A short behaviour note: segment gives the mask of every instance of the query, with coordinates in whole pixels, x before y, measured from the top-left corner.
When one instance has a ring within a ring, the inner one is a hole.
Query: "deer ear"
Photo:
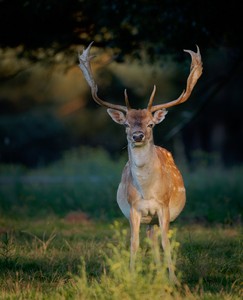
[[[123,112],[119,111],[120,110],[111,109],[107,109],[108,114],[110,115],[113,120],[114,121],[119,124],[123,125],[125,123],[126,119],[126,118]]]
[[[155,124],[158,124],[164,120],[165,116],[167,113],[168,112],[164,109],[160,110],[159,110],[155,112],[153,116],[153,121],[154,119]]]

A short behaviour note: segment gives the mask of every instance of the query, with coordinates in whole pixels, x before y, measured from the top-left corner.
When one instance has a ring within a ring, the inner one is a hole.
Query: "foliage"
[[[174,252],[177,256],[176,266],[180,276],[182,286],[178,289],[170,285],[166,268],[154,265],[148,241],[144,239],[145,233],[142,229],[142,243],[135,273],[130,273],[128,266],[129,257],[127,224],[115,221],[112,227],[107,223],[94,222],[89,224],[77,223],[69,223],[63,219],[46,217],[39,220],[31,220],[27,218],[18,221],[6,218],[0,220],[1,229],[0,240],[0,299],[133,299],[161,299],[162,295],[164,299],[205,299],[236,300],[241,299],[240,280],[241,273],[240,264],[242,253],[242,245],[240,241],[241,229],[236,227],[224,228],[218,226],[209,228],[201,226],[184,226],[180,228],[173,228],[173,232],[177,235],[172,237],[172,243],[177,247],[179,240],[180,248],[174,248]]]
[[[72,1],[51,1],[1,0],[0,5],[0,26],[5,29],[0,32],[0,80],[2,117],[9,121],[0,124],[0,130],[2,161],[25,162],[32,156],[39,156],[42,163],[52,159],[52,153],[57,153],[63,150],[61,140],[66,138],[66,145],[85,143],[96,146],[99,142],[85,134],[78,127],[75,133],[79,132],[71,142],[69,139],[75,130],[68,128],[68,138],[62,126],[63,119],[57,122],[56,115],[63,117],[86,105],[85,95],[87,87],[77,83],[68,86],[63,84],[70,75],[69,71],[78,64],[77,53],[93,39],[97,48],[108,48],[104,51],[109,57],[107,61],[143,63],[152,62],[162,70],[166,58],[185,62],[185,54],[182,49],[194,49],[197,43],[201,49],[205,71],[195,94],[194,108],[183,106],[183,112],[176,118],[177,124],[165,133],[166,138],[172,140],[172,135],[182,132],[189,157],[192,148],[198,146],[209,152],[213,150],[221,151],[223,159],[227,164],[242,162],[243,143],[237,138],[242,135],[241,101],[242,95],[242,55],[241,12],[238,1],[231,1],[227,3],[220,1],[204,1],[202,5],[195,5],[194,1],[162,0],[110,1],[105,0],[91,1],[78,0]],[[35,122],[28,113],[19,116],[28,119],[30,137],[24,136],[25,147],[30,149],[28,155],[19,144],[15,153],[9,144],[8,132],[11,129],[11,137],[14,141],[12,145],[19,140],[16,131],[12,129],[18,123],[23,133],[25,129],[25,121],[15,120],[13,115],[22,113],[34,106],[41,110],[46,103],[57,106],[62,102],[71,102],[56,109],[54,116],[49,115],[48,120],[43,113],[43,121]],[[177,97],[185,85],[185,78],[179,71],[174,78],[174,93],[169,93],[169,98]],[[108,85],[111,91],[104,93],[116,100],[118,93],[113,85]],[[36,125],[43,126],[49,139],[43,141]],[[126,76],[131,88],[134,89],[145,83],[132,84],[130,78]],[[34,75],[36,69],[46,70],[39,77]],[[165,90],[163,81],[157,79],[163,94]],[[47,143],[53,144],[54,152],[48,151]],[[136,78],[144,78],[144,72],[140,71]],[[158,96],[158,99],[167,98],[166,93]],[[61,80],[56,80],[60,74],[65,74]],[[153,81],[155,77],[153,73],[148,81]],[[44,125],[49,120],[53,127]],[[105,134],[99,139],[107,140]],[[97,126],[90,126],[94,132]],[[76,74],[70,81],[75,82]],[[49,74],[55,74],[55,79]],[[103,60],[101,66],[106,65]],[[86,133],[89,127],[85,126]],[[59,91],[54,94],[52,90]],[[82,111],[83,115],[89,113]],[[104,121],[101,128],[105,127]],[[207,120],[205,125],[205,115]],[[190,120],[190,125],[186,126]]]
[[[242,219],[243,208],[242,201],[243,191],[241,188],[241,180],[243,172],[242,166],[234,167],[227,169],[213,163],[204,165],[199,163],[199,164],[195,170],[184,174],[184,179],[187,190],[186,219],[202,222],[218,222],[226,224],[241,223]]]
[[[233,48],[240,48],[240,12],[238,2],[223,3],[219,1],[204,1],[203,5],[198,6],[192,1],[150,1],[146,0],[126,1],[115,0],[111,2],[106,0],[95,1],[95,11],[94,7],[94,1],[69,1],[65,0],[61,2],[56,0],[48,1],[4,1],[0,2],[0,26],[6,30],[0,32],[1,47],[24,45],[24,56],[28,56],[34,60],[40,56],[40,51],[29,52],[30,49],[53,48],[54,52],[46,51],[45,55],[51,59],[59,51],[68,50],[69,45],[87,43],[94,39],[100,46],[108,46],[117,50],[120,59],[126,54],[134,52],[134,56],[140,57],[144,49],[151,58],[178,49],[183,45],[190,47],[199,41],[202,47],[208,48],[229,45]]]
[[[67,147],[63,141],[66,140],[68,145],[69,139],[65,128],[57,118],[50,113],[42,112],[36,110],[32,110],[21,114],[15,115],[8,114],[1,117],[0,124],[0,140],[2,141],[0,145],[1,158],[0,159],[6,163],[17,163],[21,161],[24,164],[28,166],[35,166],[39,164],[44,164],[60,157],[61,153]]]
[[[75,278],[75,284],[79,298],[90,299],[94,298],[101,299],[140,299],[142,295],[143,299],[162,299],[173,299],[174,296],[179,294],[169,282],[166,267],[164,263],[156,264],[153,261],[153,257],[150,252],[150,246],[149,241],[145,241],[144,247],[147,243],[147,253],[143,250],[137,257],[136,269],[132,273],[129,268],[129,253],[127,243],[127,231],[116,221],[113,226],[114,235],[112,243],[107,244],[108,252],[104,253],[105,259],[103,275],[98,279],[89,280],[86,270],[84,259],[82,262],[80,276]],[[176,243],[172,243],[172,251],[175,251],[174,244]]]
[[[0,299],[138,299],[160,299],[162,294],[163,299],[213,299],[238,300],[242,296],[240,287],[242,248],[240,220],[241,210],[242,188],[239,181],[242,176],[242,168],[224,169],[211,164],[211,169],[203,160],[201,166],[191,171],[181,168],[187,187],[187,204],[177,222],[171,224],[172,232],[177,234],[172,239],[175,266],[182,285],[179,290],[169,284],[167,271],[162,260],[159,265],[153,264],[153,253],[150,249],[150,244],[145,238],[145,227],[141,228],[141,245],[135,274],[129,272],[129,225],[117,207],[115,196],[120,174],[126,159],[114,160],[102,149],[83,148],[66,153],[61,160],[39,169],[30,169],[20,166],[1,165],[0,190]],[[229,196],[230,201],[221,201]]]
[[[116,202],[116,191],[119,183],[122,170],[126,162],[126,154],[120,158],[115,157],[111,158],[104,150],[91,148],[79,148],[65,153],[61,159],[45,167],[34,169],[28,169],[18,166],[0,165],[1,175],[0,180],[0,214],[8,214],[17,217],[30,216],[34,218],[51,214],[59,216],[63,216],[71,211],[82,211],[94,218],[116,218],[122,216]],[[198,162],[198,167],[191,171],[185,167],[180,167],[184,179],[187,192],[187,201],[186,206],[179,219],[180,222],[194,222],[232,224],[240,223],[242,216],[242,198],[243,192],[241,181],[243,171],[241,166],[225,169],[217,164],[205,165],[202,159],[202,163]]]
[[[52,213],[52,214],[62,216],[71,211],[81,210],[97,218],[110,217],[120,215],[115,199],[116,190],[124,163],[122,160],[112,160],[106,152],[100,149],[83,148],[85,149],[70,151],[63,156],[63,159],[46,167],[31,170],[21,173],[23,169],[6,166],[1,168],[3,173],[7,172],[8,176],[3,176],[0,194],[0,203],[2,213],[9,213],[17,216],[26,215],[34,217],[43,216]]]

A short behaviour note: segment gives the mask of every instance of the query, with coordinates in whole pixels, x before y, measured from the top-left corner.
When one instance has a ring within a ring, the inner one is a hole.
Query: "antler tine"
[[[155,84],[151,95],[150,98],[147,109],[150,111],[152,107],[153,102],[156,90],[156,87]]]
[[[131,108],[128,98],[127,91],[125,88],[124,93],[125,97],[125,101],[127,109],[128,110],[132,109]]]
[[[83,73],[84,76],[91,89],[91,93],[93,98],[95,102],[102,106],[109,108],[115,109],[120,111],[127,112],[128,108],[125,106],[109,103],[99,98],[97,94],[98,90],[98,86],[94,80],[91,69],[90,62],[95,56],[94,55],[90,55],[90,50],[93,43],[92,41],[87,48],[83,50],[82,54],[78,54],[80,64],[79,65],[80,68]]]
[[[190,72],[187,81],[186,91],[185,89],[180,96],[175,100],[163,104],[152,106],[150,110],[153,112],[164,108],[168,108],[182,103],[186,101],[189,98],[194,87],[200,77],[202,73],[203,68],[202,67],[202,63],[200,51],[198,46],[196,45],[197,49],[196,53],[190,50],[183,50],[191,55],[191,60],[192,58]]]

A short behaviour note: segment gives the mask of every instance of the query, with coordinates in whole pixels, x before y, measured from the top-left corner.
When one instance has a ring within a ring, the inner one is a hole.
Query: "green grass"
[[[142,238],[141,251],[137,264],[137,270],[133,275],[129,270],[128,224],[124,222],[115,222],[112,229],[109,223],[92,222],[88,224],[78,223],[71,223],[64,219],[47,219],[41,220],[27,220],[12,222],[10,227],[9,220],[1,220],[0,251],[0,284],[1,294],[0,299],[46,299],[50,297],[54,299],[150,299],[162,299],[181,299],[197,299],[240,299],[240,282],[242,278],[242,243],[240,239],[241,229],[237,227],[225,228],[221,226],[216,226],[209,228],[200,225],[178,227],[174,224],[173,229],[176,234],[175,240],[180,243],[179,248],[174,250],[177,254],[176,266],[182,283],[182,289],[175,289],[168,282],[168,277],[164,267],[158,268],[153,263],[148,243],[144,238],[144,227],[141,233]]]
[[[92,149],[86,148],[67,152],[62,159],[46,167],[32,170],[28,170],[21,166],[4,165],[0,166],[0,214],[18,217],[43,217],[47,214],[63,217],[69,212],[80,210],[85,212],[93,218],[99,219],[113,219],[122,216],[115,199],[117,187],[120,180],[121,173],[126,161],[126,156],[112,160],[106,152],[100,149]],[[228,170],[210,163],[210,166],[201,165],[198,169],[190,172],[184,167],[180,168],[184,179],[187,192],[187,203],[185,209],[179,218],[188,222],[235,224],[241,222],[243,207],[242,203],[243,193],[242,177],[243,173],[243,166],[236,166]]]
[[[181,216],[171,226],[172,232],[176,234],[172,239],[174,257],[177,273],[182,284],[181,288],[175,288],[169,284],[167,271],[163,264],[156,266],[153,262],[149,244],[145,238],[145,227],[141,229],[141,248],[135,274],[129,271],[129,224],[121,214],[115,200],[116,191],[125,159],[113,160],[102,150],[84,149],[67,153],[61,160],[46,167],[30,170],[20,166],[0,166],[0,299],[155,299],[231,299],[242,299],[242,229],[241,225],[243,188],[241,183],[243,168],[239,166],[227,170],[218,166],[210,167],[201,166],[192,172],[182,168],[182,172],[187,189],[187,204]]]
[[[0,193],[0,212],[15,216],[26,216],[34,218],[52,214],[60,216],[64,216],[67,212],[81,210],[99,219],[109,217],[116,217],[121,215],[115,200],[116,191],[125,161],[121,160],[111,160],[106,152],[100,149],[95,150],[87,149],[83,149],[79,151],[71,151],[64,155],[63,159],[49,166],[43,168],[32,170],[27,170],[20,166],[0,166],[1,174],[5,174],[2,178],[2,183]]]

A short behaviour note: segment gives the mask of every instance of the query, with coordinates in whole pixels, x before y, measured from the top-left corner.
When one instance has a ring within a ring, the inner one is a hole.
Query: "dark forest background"
[[[93,53],[97,55],[93,63],[94,74],[99,86],[99,95],[107,101],[124,104],[123,90],[127,87],[130,101],[135,108],[145,107],[154,84],[157,85],[156,103],[176,99],[185,87],[190,65],[190,56],[183,49],[196,50],[196,44],[200,47],[204,70],[189,100],[184,104],[171,109],[165,120],[155,131],[155,142],[172,151],[177,158],[184,157],[192,166],[196,164],[201,152],[226,166],[232,166],[243,162],[243,96],[242,13],[238,1],[224,2],[220,1],[136,0],[138,1],[102,0],[91,1],[75,0],[71,1],[43,0],[28,1],[22,0],[0,0],[0,163],[21,163],[32,167],[43,165],[59,158],[64,151],[81,146],[103,147],[114,156],[125,152],[126,140],[122,128],[112,123],[105,110],[94,103],[90,95],[89,89],[78,66],[78,53],[92,41],[94,41]]]

